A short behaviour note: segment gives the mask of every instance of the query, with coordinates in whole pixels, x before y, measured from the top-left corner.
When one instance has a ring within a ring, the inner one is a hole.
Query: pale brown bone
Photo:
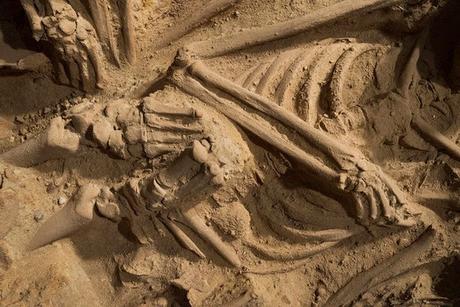
[[[93,218],[96,199],[100,192],[100,188],[98,186],[91,184],[82,186],[79,191],[68,204],[41,225],[39,229],[29,244],[28,248],[31,250],[41,247],[68,236],[79,230],[90,222]]]
[[[173,73],[171,79],[186,92],[209,104],[238,124],[261,138],[302,165],[308,173],[317,177],[321,184],[325,185],[329,188],[348,193],[353,197],[358,219],[364,224],[368,223],[367,218],[382,224],[381,216],[388,222],[402,226],[409,226],[415,224],[411,214],[398,209],[398,204],[406,204],[406,198],[395,183],[377,166],[369,161],[356,149],[346,146],[327,134],[307,125],[304,121],[267,99],[237,85],[211,71],[199,61],[189,65],[188,71],[209,88],[203,86],[200,82],[178,70]],[[342,172],[339,172],[328,166],[290,141],[254,112],[250,113],[243,109],[235,102],[213,92],[210,88],[216,88],[232,96],[241,102],[267,115],[293,130],[303,137],[313,146],[323,152],[337,163]],[[178,65],[189,64],[187,56],[178,55]],[[364,209],[366,206],[370,208],[367,214]]]
[[[168,216],[161,216],[160,219],[161,221],[174,236],[179,242],[183,247],[191,251],[201,258],[205,260],[206,256],[199,248],[185,233],[179,226],[177,226],[175,222],[167,217]]]
[[[85,16],[83,7],[79,1],[71,1],[71,2],[60,0],[47,0],[47,6],[51,9],[43,16],[39,16],[37,9],[32,1],[28,0],[21,1],[33,28],[39,21],[39,26],[44,30],[44,35],[37,35],[38,30],[34,29],[34,33],[39,39],[49,41],[54,47],[53,51],[57,57],[56,62],[58,68],[57,73],[57,79],[61,82],[66,82],[77,88],[81,87],[84,91],[88,91],[92,90],[90,67],[93,68],[96,80],[95,86],[102,89],[105,77],[104,68],[102,62],[102,50],[94,28],[89,21],[89,17]]]
[[[227,9],[232,6],[236,4],[239,0],[213,0],[208,2],[201,8],[196,10],[190,15],[186,17],[182,20],[176,22],[176,26],[167,33],[160,41],[157,45],[157,48],[162,48],[175,41],[179,39],[190,32],[196,28],[209,21],[213,17]]]
[[[411,99],[414,99],[410,92],[411,89],[417,81],[417,65],[429,34],[429,28],[426,28],[417,40],[409,58],[398,80],[396,91],[403,99],[407,103],[412,103]],[[418,132],[423,139],[435,147],[444,151],[453,158],[460,161],[460,147],[454,142],[445,136],[439,131],[427,122],[417,112],[415,113],[411,122],[412,127]]]
[[[52,120],[49,127],[45,133],[34,139],[28,140],[16,147],[0,155],[0,160],[22,167],[28,167],[36,165],[49,160],[63,158],[76,153],[80,145],[80,136],[77,134],[65,129],[66,122],[61,118],[59,117]]]
[[[283,135],[276,131],[266,122],[248,115],[247,113],[234,106],[227,100],[214,94],[204,87],[197,80],[183,76],[182,80],[177,79],[179,86],[187,92],[197,97],[213,106],[219,111],[240,125],[274,146],[281,151],[294,159],[301,164],[313,174],[330,182],[338,182],[340,176],[337,172],[321,163],[321,162],[310,155],[306,154],[303,150],[296,145],[286,139]]]
[[[95,0],[91,1],[88,1],[91,13],[95,26],[97,32],[100,40],[107,46],[116,64],[120,67],[120,58],[119,51],[114,34],[109,9],[106,0]]]
[[[206,225],[205,221],[197,214],[195,209],[192,208],[185,211],[181,211],[181,215],[183,218],[187,226],[188,226],[193,230],[203,239],[212,245],[215,250],[226,260],[231,264],[236,267],[241,267],[241,262],[233,247],[223,242],[219,235],[212,229]]]
[[[201,62],[197,61],[190,66],[188,71],[194,76],[203,81],[208,85],[215,87],[233,96],[249,106],[258,110],[298,132],[301,135],[312,145],[336,161],[340,165],[344,167],[344,163],[349,162],[345,160],[351,159],[358,161],[363,158],[360,153],[352,149],[328,135],[310,126],[294,114],[290,112],[278,105],[261,96],[246,89],[220,76],[209,69]]]
[[[439,131],[433,127],[418,115],[415,115],[411,123],[415,129],[424,139],[437,148],[444,151],[453,158],[460,161],[460,147],[456,143],[445,136]]]
[[[39,41],[44,33],[44,29],[42,24],[41,22],[41,18],[38,14],[36,10],[34,1],[32,0],[20,0],[21,4],[22,5],[27,16],[29,22],[32,29],[34,39],[38,41]]]
[[[370,288],[384,281],[402,273],[418,265],[412,260],[427,252],[430,248],[436,232],[430,227],[410,245],[393,256],[385,260],[381,263],[366,271],[360,273],[349,281],[345,286],[340,289],[330,297],[324,306],[347,306],[362,293],[366,292]]]
[[[309,14],[284,22],[244,31],[234,35],[226,36],[213,40],[193,43],[188,46],[189,50],[202,57],[212,57],[225,54],[237,50],[296,35],[344,18],[360,14],[364,14],[371,11],[388,7],[402,3],[402,0],[362,0],[358,1],[352,0],[345,0],[324,8],[319,9]]]
[[[121,0],[121,17],[123,24],[122,28],[123,30],[123,34],[125,46],[125,50],[127,59],[130,64],[134,64],[136,61],[136,39],[134,23],[133,0]]]

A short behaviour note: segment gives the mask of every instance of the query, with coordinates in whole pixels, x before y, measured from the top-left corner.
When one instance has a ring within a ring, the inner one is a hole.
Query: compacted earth
[[[460,306],[460,18],[460,3],[455,0],[0,0],[0,306]]]

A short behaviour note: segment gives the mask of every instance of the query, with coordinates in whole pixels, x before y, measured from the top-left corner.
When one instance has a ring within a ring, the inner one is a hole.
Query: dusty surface
[[[170,68],[179,47],[282,22],[337,4],[341,0],[238,0],[227,9],[165,47],[158,48],[159,41],[193,12],[203,11],[208,1],[136,0],[133,5],[133,24],[136,35],[135,62],[121,51],[120,66],[116,64],[109,47],[101,40],[105,78],[102,89],[83,90],[83,79],[76,86],[60,85],[50,68],[42,68],[32,71],[0,71],[0,306],[274,306],[460,306],[460,112],[460,42],[459,5],[454,1],[404,1],[401,5],[335,21],[300,34],[202,60],[207,70],[194,66],[184,73],[179,60]],[[294,114],[310,128],[332,137],[359,157],[329,156],[315,144],[275,117],[245,106],[241,108],[231,93],[208,80],[208,70],[219,74],[241,93],[244,88]],[[6,0],[0,2],[0,61],[14,63],[38,51],[48,50],[51,46],[35,42],[20,1]],[[322,172],[316,172],[288,149],[296,147],[316,158],[323,167],[359,183],[350,194]],[[66,120],[66,133],[54,135],[52,141],[43,141],[44,151],[35,151],[21,145],[43,140],[59,116]],[[95,209],[85,207],[97,198],[78,194],[88,183],[107,188],[108,192],[99,194]],[[169,189],[159,204],[151,200],[158,196],[143,193],[159,182]],[[76,207],[80,220],[66,216],[47,229],[48,222],[72,206]],[[401,78],[418,45],[421,49],[410,78]],[[111,0],[116,30],[123,26],[122,10]],[[351,193],[369,201],[361,213],[351,202]],[[403,202],[381,176],[382,172],[392,178],[403,196]],[[79,230],[59,240],[55,232],[70,225]],[[55,241],[32,251],[28,248],[51,238]],[[78,150],[71,149],[73,137],[81,141]],[[130,196],[135,191],[140,198],[133,207]],[[169,78],[156,83],[152,81],[169,72]],[[172,108],[162,114],[164,105]],[[96,83],[96,73],[89,78]]]

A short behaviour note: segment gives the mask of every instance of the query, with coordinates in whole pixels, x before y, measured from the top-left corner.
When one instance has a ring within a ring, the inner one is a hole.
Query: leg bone
[[[264,43],[281,39],[296,35],[330,23],[340,19],[343,19],[352,15],[363,14],[375,10],[399,4],[404,1],[398,0],[363,0],[359,1],[349,0],[345,0],[333,5],[315,11],[307,15],[284,22],[276,24],[245,31],[231,36],[219,38],[215,40],[200,42],[189,45],[189,49],[193,50],[197,55],[205,57],[213,57]]]
[[[29,140],[7,152],[0,155],[0,160],[22,167],[27,167],[39,164],[49,160],[62,158],[77,152],[80,144],[80,137],[79,135],[65,129],[65,121],[60,117],[52,120],[50,126],[44,134],[34,139]]]
[[[32,250],[66,237],[79,230],[93,219],[95,202],[97,197],[100,192],[100,188],[94,185],[90,184],[82,187],[80,190],[68,204],[44,223],[39,229],[29,244],[29,249]]]
[[[213,0],[205,4],[203,8],[196,11],[191,15],[187,16],[184,20],[178,22],[176,27],[174,28],[164,36],[158,44],[158,48],[162,48],[175,41],[179,39],[204,23],[209,21],[211,18],[225,10],[240,0]]]
[[[134,25],[133,0],[122,0],[121,9],[121,17],[123,24],[123,33],[125,45],[125,50],[127,59],[130,64],[134,64],[136,60],[136,39]]]

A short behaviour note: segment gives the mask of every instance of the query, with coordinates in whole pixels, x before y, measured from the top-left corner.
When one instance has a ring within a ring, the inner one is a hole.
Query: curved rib
[[[346,82],[350,79],[348,75],[353,65],[358,58],[362,55],[372,50],[378,49],[371,44],[360,44],[355,47],[353,47],[345,51],[338,60],[335,66],[331,80],[329,88],[330,101],[329,102],[329,110],[331,114],[336,115],[344,108],[343,104],[344,100],[343,95],[346,88]]]
[[[300,81],[304,75],[305,68],[309,67],[315,60],[323,51],[323,46],[317,48],[309,49],[299,55],[289,67],[282,79],[275,93],[275,100],[277,104],[285,107],[289,106],[293,106],[293,101],[294,93],[299,86]],[[320,51],[315,52],[318,48]],[[290,109],[291,112],[293,109]]]
[[[259,78],[263,75],[270,65],[270,63],[262,63],[250,73],[243,83],[243,87],[250,89],[250,87],[254,86],[258,83],[257,81],[261,79]]]
[[[279,83],[283,73],[286,71],[286,66],[290,65],[295,58],[301,51],[297,49],[285,52],[284,52],[277,57],[272,63],[260,81],[256,89],[256,93],[261,95],[267,97],[271,94],[269,91],[276,87],[277,82]]]

